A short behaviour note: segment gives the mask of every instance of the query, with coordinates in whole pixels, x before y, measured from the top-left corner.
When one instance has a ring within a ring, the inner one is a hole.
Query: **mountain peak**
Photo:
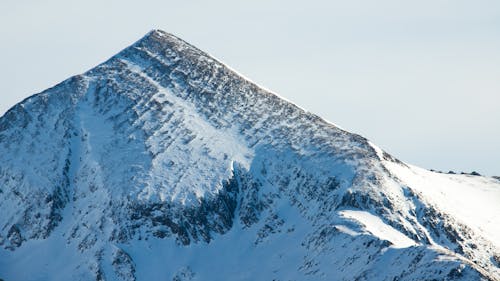
[[[220,280],[222,276],[229,280],[255,279],[301,280],[338,279],[398,280],[449,279],[460,280],[495,279],[499,276],[497,247],[498,203],[491,200],[500,188],[497,181],[462,175],[436,175],[400,162],[358,135],[346,132],[249,81],[212,57],[174,36],[154,29],[141,39],[102,64],[22,102],[0,119],[0,244],[0,277],[9,280],[27,280],[36,275],[52,280],[151,280],[169,278],[173,280]],[[480,212],[463,201],[484,193],[490,212]],[[46,263],[46,253],[57,253],[53,261]],[[475,196],[456,196],[458,190]],[[458,212],[454,202],[461,202]]]
[[[167,32],[160,29],[153,29],[147,33],[146,36],[150,36],[154,35],[159,36],[173,36],[172,34],[168,33]]]
[[[155,37],[160,37],[158,38],[165,37],[171,37],[175,38],[179,40],[181,40],[180,38],[172,34],[167,32],[160,29],[152,29],[152,30],[148,32],[145,36],[146,37],[152,36]]]
[[[153,41],[159,42],[168,45],[169,43],[176,42],[177,44],[181,43],[184,44],[188,44],[188,43],[176,36],[172,34],[159,29],[154,29],[150,31],[144,36],[136,43],[148,44],[148,42]]]
[[[188,52],[193,52],[199,55],[209,56],[194,46],[185,41],[178,37],[172,34],[159,29],[153,29],[145,35],[139,40],[123,51],[130,49],[148,49],[148,51],[155,51],[159,53],[155,55],[161,55],[170,50],[178,52],[181,51]]]

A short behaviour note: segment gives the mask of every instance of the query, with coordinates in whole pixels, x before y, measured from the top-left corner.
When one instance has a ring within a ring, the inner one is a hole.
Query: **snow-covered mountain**
[[[152,31],[143,38],[99,66],[19,103],[0,119],[0,278],[6,280],[399,280],[500,280],[500,180],[478,176],[433,173],[401,162],[358,135],[347,132],[252,83],[220,62],[178,38],[161,31]]]

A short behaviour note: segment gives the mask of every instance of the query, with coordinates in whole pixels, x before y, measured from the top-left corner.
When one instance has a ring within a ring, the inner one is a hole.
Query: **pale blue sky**
[[[0,114],[25,97],[45,89],[75,74],[81,73],[105,60],[156,27],[176,35],[213,55],[259,84],[348,130],[361,134],[402,160],[427,168],[464,171],[476,170],[489,175],[500,175],[500,0],[453,1],[428,0],[418,1],[363,0],[345,1],[274,1],[270,0],[238,1],[68,1],[56,0],[36,1],[2,0],[0,4]]]

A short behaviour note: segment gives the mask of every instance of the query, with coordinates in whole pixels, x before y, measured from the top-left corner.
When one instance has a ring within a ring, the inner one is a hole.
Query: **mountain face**
[[[0,278],[6,280],[387,280],[500,280],[500,180],[480,176],[433,173],[401,162],[358,135],[347,132],[259,87],[208,55],[176,37],[161,31],[152,31],[139,41],[90,71],[67,80],[14,106],[0,120]]]

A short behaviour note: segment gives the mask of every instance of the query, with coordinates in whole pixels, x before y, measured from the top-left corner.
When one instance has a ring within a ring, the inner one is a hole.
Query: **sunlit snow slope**
[[[500,181],[479,176],[438,174],[405,164],[381,150],[361,136],[347,132],[252,83],[223,64],[173,35],[160,31],[152,31],[143,38],[99,66],[19,103],[0,118],[0,278],[6,280],[391,280],[500,280]]]

